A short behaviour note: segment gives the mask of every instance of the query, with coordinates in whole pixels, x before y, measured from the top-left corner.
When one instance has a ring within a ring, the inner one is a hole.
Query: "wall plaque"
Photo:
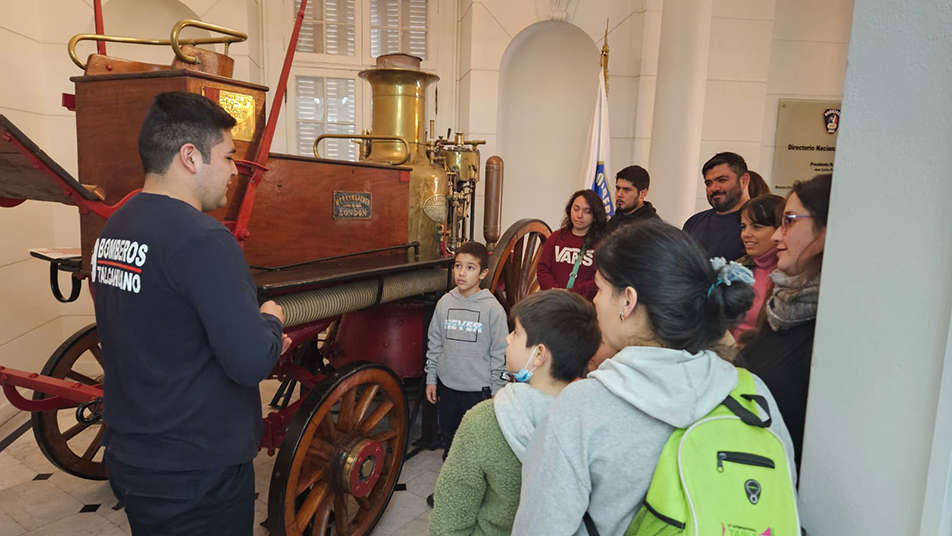
[[[779,102],[776,135],[776,144],[770,181],[774,193],[782,195],[798,180],[807,180],[818,174],[832,172],[840,118],[841,101],[824,101],[781,99]]]
[[[372,214],[372,195],[368,192],[343,192],[333,191],[333,219],[370,219]]]

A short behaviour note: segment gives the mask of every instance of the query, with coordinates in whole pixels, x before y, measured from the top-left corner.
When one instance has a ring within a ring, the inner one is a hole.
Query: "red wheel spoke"
[[[105,426],[100,426],[100,428],[92,442],[83,454],[82,459],[87,461],[91,461],[102,445],[102,441],[104,434],[105,430]]]
[[[353,422],[355,427],[359,426],[366,416],[375,397],[379,391],[379,385],[371,385],[365,389],[357,403]]]
[[[327,442],[333,443],[337,438],[337,431],[333,422],[330,412],[328,412],[319,424],[318,432]]]
[[[68,441],[89,427],[91,425],[82,423],[77,423],[64,432],[62,434],[63,440]]]
[[[328,486],[325,482],[317,486],[309,493],[302,506],[295,516],[295,521],[299,530],[303,532],[311,521],[325,497],[328,490]]]
[[[334,500],[335,525],[338,536],[348,536],[350,533],[350,516],[347,501],[347,496],[343,494],[336,494]]]
[[[102,352],[100,347],[98,344],[90,347],[89,349],[98,363],[102,366],[103,365],[102,358]]]
[[[310,457],[316,458],[315,464],[324,464],[329,463],[333,455],[334,449],[332,445],[320,439],[315,437],[312,441],[307,450],[307,456]]]
[[[349,432],[353,430],[354,422],[353,418],[354,416],[356,393],[356,386],[348,391],[342,398],[340,404],[340,410],[337,429],[345,433]]]
[[[370,500],[365,497],[355,497],[357,503],[361,511],[367,511],[371,510],[373,505]]]
[[[395,439],[399,436],[396,430],[387,430],[370,437],[372,440],[381,443]]]
[[[324,499],[316,517],[314,527],[311,533],[313,535],[327,535],[330,514],[332,510],[332,501],[328,499]]]
[[[72,370],[67,373],[66,377],[87,385],[93,386],[97,385],[101,382],[77,372],[77,371]]]
[[[393,401],[388,400],[384,400],[368,418],[362,422],[359,429],[361,433],[365,435],[370,433],[391,410],[394,406]]]
[[[299,495],[305,491],[321,479],[325,473],[324,465],[319,465],[308,470],[299,477],[297,487],[296,494]],[[318,486],[313,489],[318,489]]]

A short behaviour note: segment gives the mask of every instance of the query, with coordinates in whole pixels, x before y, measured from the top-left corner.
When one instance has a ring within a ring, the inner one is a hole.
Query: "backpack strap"
[[[600,536],[598,531],[590,514],[586,511],[583,517],[583,522],[588,532],[589,536]]]
[[[751,373],[745,369],[737,368],[738,376],[738,385],[724,400],[723,405],[748,425],[762,428],[766,428],[770,426],[772,422],[772,418],[770,414],[769,406],[765,397],[755,394],[748,394],[756,391],[755,385]],[[738,397],[757,404],[763,411],[767,418],[762,421],[758,415],[740,403],[737,399]]]

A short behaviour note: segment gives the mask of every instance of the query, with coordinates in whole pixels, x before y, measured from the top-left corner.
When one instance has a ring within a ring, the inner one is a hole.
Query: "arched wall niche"
[[[108,35],[157,39],[168,39],[174,25],[181,20],[190,19],[201,20],[201,17],[184,2],[176,0],[152,0],[145,2],[138,0],[107,0],[103,4],[104,31]],[[174,54],[170,46],[160,46],[107,43],[107,52],[109,56],[156,64],[170,64],[174,58]],[[182,38],[199,38],[212,36],[208,31],[196,28],[186,28],[181,33]],[[95,52],[95,41],[84,41],[76,47],[81,59]],[[92,7],[90,9],[90,17],[85,30],[89,33],[96,33]],[[222,45],[214,45],[217,51],[222,52]]]
[[[581,169],[584,149],[597,94],[599,50],[590,36],[580,28],[570,23],[558,21],[540,21],[526,28],[516,35],[504,53],[500,68],[498,117],[499,133],[499,152],[505,161],[505,180],[503,202],[503,229],[513,222],[526,217],[543,218],[553,229],[560,224],[568,195],[582,187]]]

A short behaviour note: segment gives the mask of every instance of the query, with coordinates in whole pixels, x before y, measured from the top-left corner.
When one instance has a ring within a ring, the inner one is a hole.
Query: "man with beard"
[[[694,215],[685,222],[683,230],[693,237],[704,249],[709,257],[722,257],[728,260],[737,260],[746,253],[740,237],[740,208],[749,200],[748,189],[750,178],[745,160],[739,155],[728,151],[717,154],[705,163],[702,169],[708,202],[713,208]]]
[[[616,174],[615,192],[616,196],[616,213],[609,221],[604,232],[608,234],[623,225],[631,222],[655,219],[660,219],[655,209],[650,202],[645,201],[650,182],[649,174],[643,167],[633,165],[625,168]]]

